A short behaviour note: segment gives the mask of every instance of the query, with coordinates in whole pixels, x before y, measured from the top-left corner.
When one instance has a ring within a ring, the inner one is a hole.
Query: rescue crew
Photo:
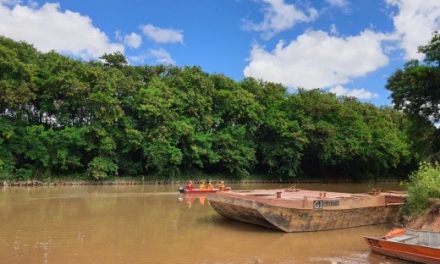
[[[207,184],[207,189],[210,190],[214,190],[213,184],[212,186],[210,179],[209,181],[208,179]]]
[[[199,187],[199,190],[206,190],[205,182],[203,181],[202,181]]]
[[[220,181],[219,185],[218,183],[217,186],[219,190],[220,191],[224,191],[225,190],[225,186],[224,181]]]
[[[189,180],[186,185],[185,188],[186,190],[191,191],[193,190],[193,182],[190,180]]]

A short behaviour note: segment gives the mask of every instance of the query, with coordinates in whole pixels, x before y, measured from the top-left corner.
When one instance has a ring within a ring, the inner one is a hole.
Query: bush
[[[405,184],[407,188],[408,194],[407,201],[404,207],[404,213],[411,216],[415,216],[420,214],[430,206],[429,199],[432,198],[440,198],[440,164],[438,163],[430,164],[432,163],[421,163],[418,170],[410,175],[410,183]]]
[[[109,158],[103,157],[95,157],[88,165],[87,174],[94,179],[98,180],[106,178],[109,175],[117,175],[118,166],[111,160]]]

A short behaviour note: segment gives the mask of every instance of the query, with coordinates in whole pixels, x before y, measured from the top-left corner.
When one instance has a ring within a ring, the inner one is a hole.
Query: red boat
[[[368,237],[364,237],[366,241],[369,245],[372,252],[376,253],[409,261],[428,264],[440,264],[440,232],[419,231],[400,229],[402,230],[393,231],[387,234],[386,236],[378,238]]]
[[[220,190],[216,189],[210,189],[212,190],[204,189],[205,190],[195,189],[189,190],[181,187],[180,189],[179,187],[179,191],[180,193],[189,194],[202,194],[215,193]]]

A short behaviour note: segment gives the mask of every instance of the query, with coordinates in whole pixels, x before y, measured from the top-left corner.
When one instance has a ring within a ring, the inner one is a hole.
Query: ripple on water
[[[368,252],[364,252],[366,253],[354,254],[348,256],[328,257],[320,257],[312,258],[310,262],[318,264],[324,263],[329,264],[404,264],[409,263],[401,260],[400,260],[383,256]]]
[[[32,201],[37,200],[45,200],[66,199],[73,199],[94,198],[121,198],[128,197],[126,198],[133,197],[155,196],[160,196],[175,195],[178,193],[176,192],[157,192],[153,193],[108,193],[90,194],[68,195],[57,195],[34,197],[28,199]]]

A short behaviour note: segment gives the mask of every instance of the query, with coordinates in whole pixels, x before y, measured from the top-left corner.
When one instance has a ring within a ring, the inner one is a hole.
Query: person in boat
[[[212,184],[210,183],[212,182],[208,180],[207,183],[207,189],[210,190],[214,190],[214,188]]]
[[[191,191],[193,190],[193,184],[191,180],[189,180],[186,185],[185,188],[186,190]]]
[[[231,187],[226,187],[224,183],[224,181],[220,181],[219,185],[218,183],[217,186],[218,190],[221,191],[227,191],[231,190]]]
[[[206,190],[206,186],[204,181],[202,181],[199,187],[199,190]]]
[[[218,183],[217,186],[219,190],[220,191],[224,191],[225,190],[225,186],[224,181],[220,181],[219,185]]]

